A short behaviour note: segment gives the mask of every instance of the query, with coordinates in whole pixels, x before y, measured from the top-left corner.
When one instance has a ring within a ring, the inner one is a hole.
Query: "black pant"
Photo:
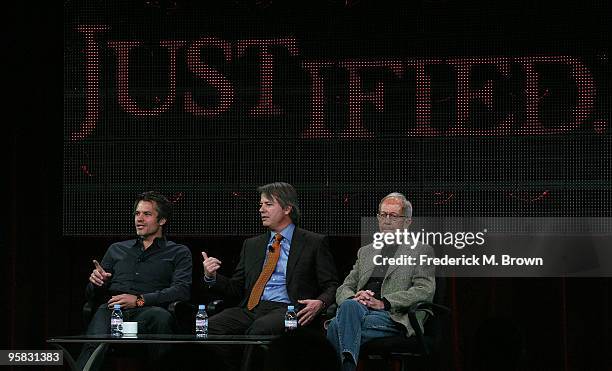
[[[138,334],[170,334],[174,333],[174,319],[170,312],[160,307],[150,306],[148,307],[135,308],[123,310],[123,319],[125,322],[132,321],[138,322]],[[110,334],[110,320],[112,309],[108,309],[107,304],[102,304],[97,310],[92,319],[85,334],[89,335]],[[159,363],[169,350],[169,346],[149,345],[147,348],[149,352],[149,362],[154,365],[159,365]],[[98,345],[89,343],[84,345],[82,350],[76,362],[80,370],[83,369],[89,358]],[[100,368],[103,362],[104,357],[102,354],[92,367],[92,371]]]
[[[255,335],[274,335],[283,333],[284,329],[284,320],[288,304],[268,301],[262,301],[251,311],[245,308],[239,307],[229,308],[209,318],[209,334],[214,335],[234,335],[238,334]],[[229,371],[239,370],[240,366],[240,359],[242,358],[242,369],[254,369],[255,348],[252,346],[247,346],[244,350],[243,357],[236,356],[242,347],[236,346],[211,345],[207,347],[216,357],[211,358],[220,360],[221,365],[215,365],[223,367],[218,369],[225,369]]]

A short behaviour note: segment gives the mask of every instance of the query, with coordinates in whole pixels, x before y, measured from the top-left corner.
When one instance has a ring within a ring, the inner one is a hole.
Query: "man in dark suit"
[[[209,319],[209,334],[249,334],[253,335],[276,334],[282,333],[284,329],[284,318],[288,305],[292,304],[301,309],[297,313],[300,327],[311,323],[322,310],[333,302],[338,283],[336,268],[325,237],[298,227],[300,213],[296,191],[290,184],[277,182],[257,188],[260,194],[260,214],[263,226],[269,228],[266,233],[246,240],[243,245],[239,262],[231,279],[217,273],[222,261],[203,253],[203,259],[205,286],[236,300],[241,304],[237,307],[229,308]],[[224,356],[226,361],[231,361],[226,349]]]

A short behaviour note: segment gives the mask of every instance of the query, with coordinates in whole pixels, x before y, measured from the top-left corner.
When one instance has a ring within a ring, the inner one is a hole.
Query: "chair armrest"
[[[210,302],[209,302],[207,307],[206,310],[208,315],[210,316],[219,313],[224,309],[225,309],[226,302],[222,299],[217,299]]]
[[[407,310],[409,314],[411,313],[415,313],[419,311],[427,311],[432,312],[435,314],[449,314],[451,309],[445,306],[427,301],[419,301],[409,306]]]
[[[426,301],[420,301],[411,305],[407,310],[409,321],[411,325],[415,332],[415,336],[421,348],[421,350],[425,355],[429,355],[431,351],[425,341],[423,331],[418,320],[416,316],[417,312],[426,312],[433,316],[450,315],[450,309],[445,306]]]
[[[185,316],[191,316],[192,313],[195,313],[194,309],[194,305],[188,301],[177,301],[169,303],[167,310],[176,318],[181,318]]]
[[[176,323],[176,329],[179,334],[188,334],[192,333],[195,319],[195,315],[197,307],[188,301],[176,301],[170,303],[167,308],[174,318]]]
[[[108,301],[110,298],[106,289],[96,288],[92,283],[88,283],[85,288],[85,302],[82,308],[82,319],[83,329],[86,330],[88,326],[99,306]]]
[[[323,320],[330,320],[336,316],[337,308],[338,310],[338,306],[334,301],[334,303],[330,305],[323,310],[321,314],[320,314]]]
[[[87,329],[90,322],[97,308],[96,302],[94,300],[90,300],[85,302],[82,308],[82,319],[83,329]]]

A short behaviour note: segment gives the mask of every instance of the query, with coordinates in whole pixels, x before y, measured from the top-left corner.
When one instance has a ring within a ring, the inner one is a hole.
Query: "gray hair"
[[[403,194],[398,192],[393,192],[383,197],[379,204],[378,208],[379,212],[383,203],[386,199],[393,198],[397,199],[401,201],[403,207],[402,208],[404,212],[404,217],[405,215],[408,219],[412,217],[412,206],[411,204]]]

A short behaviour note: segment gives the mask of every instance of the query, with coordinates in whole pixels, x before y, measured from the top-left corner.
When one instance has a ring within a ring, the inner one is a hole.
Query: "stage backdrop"
[[[63,235],[114,235],[131,233],[132,196],[144,190],[158,190],[170,196],[177,208],[170,232],[181,235],[247,235],[259,232],[257,186],[274,181],[288,181],[297,187],[304,214],[304,227],[332,235],[358,235],[361,216],[373,216],[381,196],[394,190],[407,194],[419,216],[612,216],[611,170],[609,32],[604,31],[608,11],[576,14],[576,19],[521,19],[523,4],[491,5],[436,1],[378,4],[366,1],[321,1],[288,7],[268,1],[227,1],[204,5],[178,1],[79,1],[65,4]],[[563,22],[579,22],[584,35],[564,31]]]

